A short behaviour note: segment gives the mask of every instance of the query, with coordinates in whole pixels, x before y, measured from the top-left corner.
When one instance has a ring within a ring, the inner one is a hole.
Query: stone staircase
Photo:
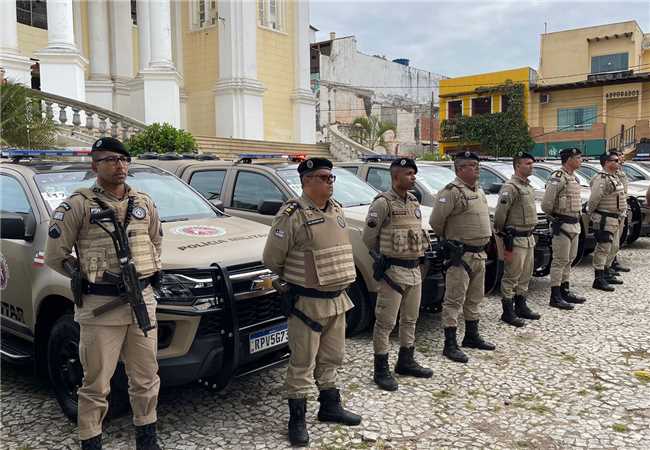
[[[243,153],[264,154],[304,154],[308,157],[320,157],[332,159],[333,155],[330,152],[330,144],[304,144],[264,141],[240,139],[236,139],[208,136],[195,136],[199,149],[200,153],[209,153],[217,155],[220,159],[231,160],[238,159],[239,155]]]

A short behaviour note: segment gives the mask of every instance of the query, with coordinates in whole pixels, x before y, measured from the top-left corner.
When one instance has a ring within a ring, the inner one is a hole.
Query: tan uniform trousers
[[[110,391],[110,381],[115,371],[118,360],[121,358],[124,363],[129,382],[129,394],[133,415],[133,423],[137,426],[146,425],[157,421],[156,409],[160,382],[158,375],[158,365],[156,357],[157,347],[157,329],[151,330],[146,338],[136,323],[125,325],[98,325],[80,323],[80,343],[79,352],[84,374],[82,387],[78,391],[78,422],[80,439],[85,440],[102,433],[102,422],[106,415],[108,408],[107,397]]]
[[[421,299],[421,283],[413,286],[397,283],[405,291],[403,296],[388,285],[385,281],[381,281],[377,298],[375,312],[375,321],[373,333],[373,345],[375,354],[385,354],[390,351],[389,336],[396,324],[398,313],[400,317],[399,330],[400,347],[413,347],[415,340],[415,333]]]
[[[514,295],[526,296],[530,280],[532,276],[534,260],[534,247],[526,248],[513,245],[512,258],[511,262],[504,262],[504,271],[501,283],[502,296],[507,299],[512,299]]]
[[[485,253],[478,254],[474,253],[465,253],[462,258],[468,265],[471,271],[471,277],[463,266],[450,266],[446,273],[446,289],[442,312],[442,323],[444,328],[453,327],[457,327],[458,317],[462,307],[464,320],[469,321],[479,320],[480,316],[479,307],[484,297],[485,263],[486,256]]]
[[[311,394],[314,378],[319,390],[336,388],[337,369],[343,364],[345,349],[345,338],[346,320],[345,311],[337,314],[321,318],[307,316],[322,326],[322,332],[315,332],[300,319],[293,315],[288,318],[288,331],[289,347],[291,351],[287,373],[287,392],[288,398],[304,398]]]
[[[552,258],[550,272],[551,287],[559,287],[561,283],[569,281],[571,269],[571,264],[577,255],[579,238],[579,234],[572,235],[572,239],[560,231],[559,235],[554,235],[552,241]]]
[[[618,227],[612,236],[612,242],[597,242],[593,255],[592,264],[595,270],[604,270],[605,267],[609,267],[614,257],[618,251],[620,236],[620,227]]]
[[[619,222],[619,226],[616,232],[613,237],[613,241],[608,255],[605,264],[606,267],[611,267],[612,264],[620,248],[620,240],[621,234],[625,225],[625,216]]]

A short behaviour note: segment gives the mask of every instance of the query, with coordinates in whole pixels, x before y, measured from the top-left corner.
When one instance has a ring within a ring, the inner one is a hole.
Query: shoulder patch
[[[562,171],[558,170],[554,172],[550,175],[553,177],[557,178],[561,178],[562,176]]]
[[[61,231],[60,227],[56,224],[54,224],[49,227],[48,234],[48,236],[53,239],[58,239],[61,235]]]
[[[296,210],[300,208],[300,204],[295,201],[291,201],[286,204],[286,208],[284,209],[283,214],[287,216],[291,216]]]

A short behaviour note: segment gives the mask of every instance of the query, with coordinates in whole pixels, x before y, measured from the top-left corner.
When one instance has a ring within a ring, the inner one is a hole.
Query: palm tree
[[[385,145],[384,136],[389,130],[396,134],[396,126],[389,122],[383,122],[377,117],[372,115],[368,117],[358,117],[353,120],[352,125],[352,132],[350,138],[372,150],[376,145]]]
[[[9,82],[5,82],[0,87],[0,145],[21,148],[50,148],[55,145],[57,125],[51,120],[45,117],[42,113],[40,99],[31,95],[27,89],[22,85]]]

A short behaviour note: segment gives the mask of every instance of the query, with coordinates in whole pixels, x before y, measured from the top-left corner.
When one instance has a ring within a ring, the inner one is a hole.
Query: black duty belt
[[[485,245],[481,246],[472,246],[464,244],[463,243],[463,248],[464,252],[475,253],[480,253],[484,251],[485,251],[486,247]]]
[[[558,215],[553,216],[555,219],[562,223],[571,224],[575,224],[579,223],[579,219],[575,217],[563,215]]]
[[[620,217],[620,215],[616,213],[604,212],[605,211],[595,210],[594,212],[600,215],[611,218],[619,219]]]
[[[414,268],[419,267],[420,263],[419,259],[405,259],[391,258],[387,258],[387,261],[391,264],[389,265],[393,265],[406,268]]]
[[[84,294],[91,295],[117,297],[123,294],[123,292],[118,286],[114,285],[102,284],[98,284],[87,282],[84,286]],[[140,289],[143,290],[148,287],[151,283],[151,277],[139,280]]]
[[[344,290],[330,291],[321,291],[316,289],[310,288],[306,288],[301,286],[295,285],[291,285],[291,290],[296,294],[300,296],[310,297],[322,299],[332,299],[338,297]]]
[[[516,230],[512,232],[512,235],[515,237],[529,237],[533,235],[534,234],[534,230],[524,231],[518,231]]]

